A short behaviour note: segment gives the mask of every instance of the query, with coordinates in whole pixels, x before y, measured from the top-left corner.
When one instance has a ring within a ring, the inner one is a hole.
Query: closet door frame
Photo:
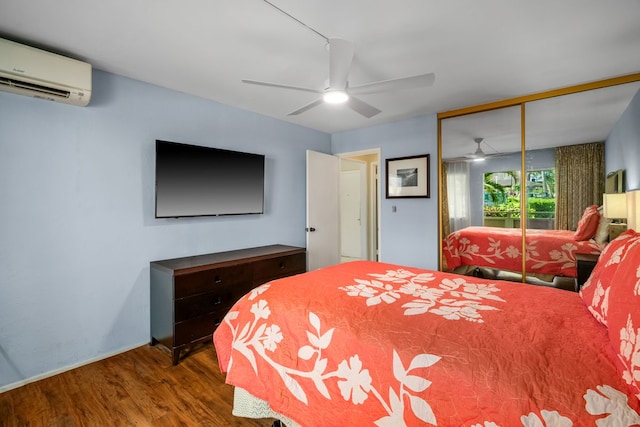
[[[444,238],[442,225],[444,220],[442,207],[443,199],[443,175],[442,152],[442,124],[443,120],[507,107],[520,106],[521,122],[521,176],[525,176],[526,168],[526,104],[530,102],[582,92],[640,81],[640,72],[628,75],[591,82],[527,95],[463,108],[439,113],[437,117],[438,141],[438,203],[439,269],[443,271],[443,253],[442,242]],[[526,254],[526,220],[521,220],[520,225],[522,232],[522,253]],[[523,214],[526,210],[526,197],[521,197],[520,204],[520,217],[525,218]],[[526,260],[523,256],[522,265],[522,272],[526,273]],[[522,274],[522,282],[526,281],[526,274]]]

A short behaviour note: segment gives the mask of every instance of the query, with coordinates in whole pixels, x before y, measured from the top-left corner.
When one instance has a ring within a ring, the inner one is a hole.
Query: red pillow
[[[621,234],[604,248],[590,276],[580,290],[580,295],[588,309],[596,319],[606,326],[608,325],[609,298],[611,285],[617,282],[616,274],[623,255],[627,247],[637,240],[640,240],[640,235],[633,230],[629,230]]]
[[[577,229],[574,236],[574,240],[578,241],[582,241],[591,239],[595,234],[597,230],[600,219],[600,214],[598,211],[598,206],[594,204],[590,206],[585,209],[581,218],[578,223]]]
[[[617,367],[623,379],[634,389],[636,394],[640,394],[640,238],[636,237],[627,244],[623,253],[611,287],[609,296],[608,331],[612,346],[618,356]]]

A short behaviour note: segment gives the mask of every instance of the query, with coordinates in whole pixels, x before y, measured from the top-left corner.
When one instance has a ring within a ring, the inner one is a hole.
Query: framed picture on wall
[[[430,198],[430,154],[421,155],[389,159],[386,159],[386,198]]]

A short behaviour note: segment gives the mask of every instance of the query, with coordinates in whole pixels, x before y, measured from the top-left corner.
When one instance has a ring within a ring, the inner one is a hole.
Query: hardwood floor
[[[160,346],[145,346],[45,379],[0,394],[0,426],[14,427],[35,426],[236,426],[250,427],[271,426],[273,420],[254,420],[233,417],[232,412],[233,388],[224,383],[224,376],[219,369],[213,345],[209,343],[195,349],[176,366],[172,366],[170,354]]]

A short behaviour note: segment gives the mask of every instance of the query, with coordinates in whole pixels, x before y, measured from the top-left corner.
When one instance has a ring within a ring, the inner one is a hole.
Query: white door
[[[364,162],[351,160],[342,158],[341,163],[340,196],[340,216],[341,226],[340,230],[341,242],[341,256],[343,262],[355,259],[367,259],[367,193],[366,166]]]
[[[306,178],[307,208],[307,234],[307,267],[308,271],[335,264],[340,263],[340,223],[339,200],[339,159],[331,155],[307,150],[307,174]]]
[[[360,199],[360,175],[358,170],[351,170],[349,171],[341,171],[340,188],[340,204],[341,256],[342,260],[349,259],[357,259],[361,258],[360,230],[361,224]]]

